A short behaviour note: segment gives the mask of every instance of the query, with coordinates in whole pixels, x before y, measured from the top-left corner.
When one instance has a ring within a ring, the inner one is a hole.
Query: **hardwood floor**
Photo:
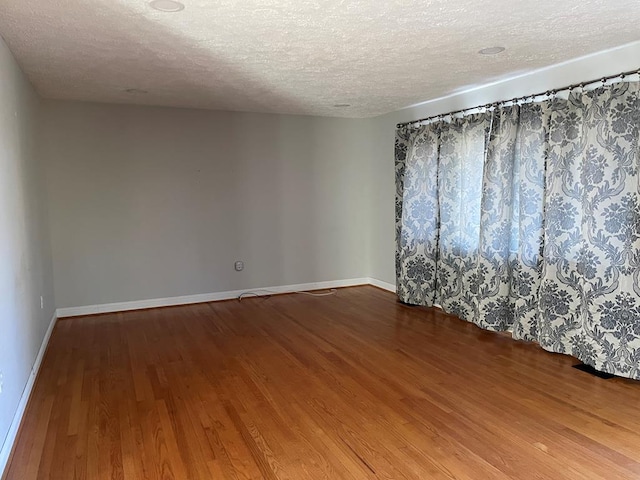
[[[295,294],[59,320],[52,336],[7,474],[8,479],[352,479],[640,479],[640,383],[617,378],[604,380],[572,368],[574,358],[544,352],[536,346],[517,342],[431,310],[397,304],[394,295],[372,287],[341,288],[335,296],[317,298]]]

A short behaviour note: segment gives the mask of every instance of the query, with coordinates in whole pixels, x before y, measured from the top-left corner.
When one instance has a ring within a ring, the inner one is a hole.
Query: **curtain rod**
[[[503,100],[473,107],[458,110],[442,114],[434,115],[420,119],[402,123],[398,123],[395,127],[399,128],[414,125],[418,126],[424,122],[436,119],[440,117],[452,116],[458,114],[467,112],[478,109],[495,107],[501,105],[511,102],[513,104],[527,100],[531,102],[536,98],[542,96],[551,96],[564,91],[570,91],[576,88],[583,88],[600,82],[604,85],[608,81],[617,78],[624,80],[625,77],[635,74],[640,74],[640,69],[603,77],[596,80],[574,84],[560,88],[546,91],[535,94],[518,97],[508,100]]]

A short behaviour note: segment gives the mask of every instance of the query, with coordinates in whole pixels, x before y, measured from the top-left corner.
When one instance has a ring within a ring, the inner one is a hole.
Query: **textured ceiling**
[[[161,13],[150,8],[146,0],[0,0],[0,32],[35,87],[44,97],[119,103],[133,103],[229,110],[363,117],[381,114],[513,74],[521,73],[640,39],[640,4],[638,0],[456,0],[183,0],[186,9],[178,13]],[[480,48],[496,45],[508,47],[504,53],[490,58],[476,54]],[[353,106],[339,109],[333,105],[347,102]]]

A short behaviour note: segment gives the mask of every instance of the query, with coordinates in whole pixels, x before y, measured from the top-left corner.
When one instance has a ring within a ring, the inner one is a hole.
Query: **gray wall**
[[[409,121],[498,101],[541,92],[638,68],[638,59],[640,59],[640,41],[632,44],[567,62],[509,80],[485,86],[425,103],[372,119],[370,145],[373,154],[370,159],[372,196],[372,210],[375,214],[370,225],[370,236],[371,240],[370,253],[369,276],[395,285],[395,272],[394,257],[395,247],[394,210],[395,188],[394,155],[395,127],[397,123]],[[499,57],[493,58],[489,57],[486,61],[499,61]]]
[[[54,304],[50,254],[45,212],[43,206],[43,182],[35,146],[35,141],[39,100],[31,86],[22,74],[4,42],[0,39],[0,136],[0,371],[2,375],[2,391],[0,395],[0,443],[3,447],[0,451],[0,471],[10,448],[4,442],[54,310]],[[44,308],[40,309],[40,296],[44,297]]]
[[[59,308],[261,287],[362,277],[368,272],[370,208],[370,122],[358,120],[79,103],[43,101],[42,152],[46,158],[56,301]],[[232,268],[235,259],[245,261],[245,270],[239,274]]]
[[[485,86],[372,119],[342,119],[44,101],[42,120],[42,153],[47,165],[47,181],[57,307],[69,307],[367,276],[394,284],[394,188],[393,151],[395,123],[536,92],[637,67],[640,49],[638,43],[572,61],[511,80]],[[246,270],[240,274],[232,270],[235,259],[246,261]]]

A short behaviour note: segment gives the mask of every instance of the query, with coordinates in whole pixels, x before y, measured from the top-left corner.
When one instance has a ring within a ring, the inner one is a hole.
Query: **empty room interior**
[[[640,479],[640,6],[638,1],[402,0],[0,0],[0,477],[4,480],[61,479],[168,479],[609,480]]]

